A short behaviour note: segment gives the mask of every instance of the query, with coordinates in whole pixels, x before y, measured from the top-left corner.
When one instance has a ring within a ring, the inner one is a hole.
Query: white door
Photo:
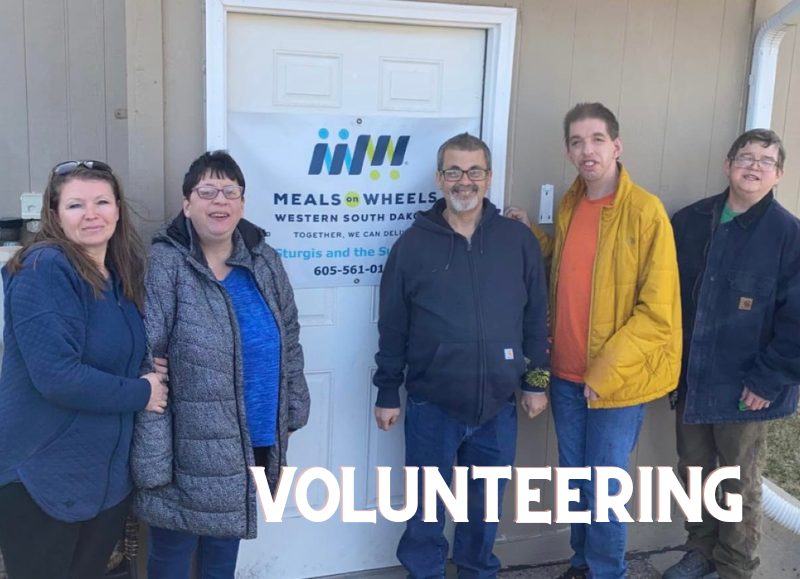
[[[228,13],[225,31],[227,114],[250,113],[294,115],[299,119],[324,115],[360,117],[461,118],[469,132],[480,132],[483,103],[487,31],[481,29],[316,19],[244,13]],[[373,417],[375,389],[371,384],[377,340],[378,287],[352,286],[295,290],[302,326],[301,338],[306,358],[306,374],[311,392],[312,410],[308,426],[292,436],[288,462],[300,470],[319,465],[338,475],[340,466],[355,466],[355,509],[367,509],[376,507],[376,466],[386,465],[398,468],[403,464],[403,424],[388,433],[377,431]],[[343,523],[338,515],[320,524],[301,518],[291,497],[282,523],[265,523],[259,511],[258,540],[242,542],[237,570],[238,577],[311,577],[398,565],[394,551],[404,526],[377,518],[377,523]],[[259,225],[267,222],[261,204],[248,199],[245,216]],[[227,134],[225,141],[235,158],[253,158],[253,151],[235,149],[248,147]],[[309,494],[311,505],[320,506],[327,496],[321,483],[314,483]],[[393,478],[394,504],[402,506],[402,479],[398,470]],[[433,153],[430,160],[431,178],[436,165]]]

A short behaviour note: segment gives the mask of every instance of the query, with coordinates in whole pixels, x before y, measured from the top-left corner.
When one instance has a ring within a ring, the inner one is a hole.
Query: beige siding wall
[[[515,153],[509,200],[532,211],[537,209],[540,186],[544,183],[555,183],[557,195],[564,191],[574,177],[574,169],[565,162],[561,122],[567,109],[575,102],[598,99],[618,114],[624,148],[622,160],[636,180],[661,197],[670,212],[691,201],[724,188],[722,158],[742,124],[753,5],[750,0],[708,0],[703,2],[651,0],[595,2],[581,1],[547,2],[525,1],[521,34],[518,101],[513,148]]]
[[[115,118],[115,110],[125,111],[126,104],[125,41],[124,3],[117,0],[3,0],[0,4],[0,77],[4,81],[0,93],[0,152],[4,174],[0,184],[0,215],[20,215],[19,193],[30,191],[43,191],[51,167],[57,162],[67,159],[107,159],[123,178],[127,176],[128,154],[126,120]]]

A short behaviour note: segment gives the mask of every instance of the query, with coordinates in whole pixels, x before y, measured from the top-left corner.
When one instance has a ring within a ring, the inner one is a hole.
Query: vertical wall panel
[[[703,190],[693,190],[689,192],[689,201],[721,192],[729,184],[723,168],[726,153],[733,141],[742,132],[746,110],[747,81],[750,62],[751,42],[742,42],[742,39],[749,39],[752,26],[752,13],[751,2],[739,0],[726,0],[719,47],[720,59],[724,59],[728,66],[719,66],[717,70],[713,108],[708,113],[713,121],[709,150],[708,173]],[[676,200],[682,200],[680,193]],[[704,184],[698,183],[698,187]]]
[[[19,212],[19,193],[29,190],[29,163],[27,95],[25,77],[24,0],[3,0],[0,4],[0,42],[2,46],[0,53],[0,78],[4,79],[3,86],[0,90],[0,156],[3,160],[3,178],[0,182],[0,215],[13,215]]]
[[[679,0],[675,34],[675,47],[669,95],[669,103],[660,181],[660,193],[669,209],[673,211],[686,202],[704,196],[708,173],[718,70],[720,66],[720,40],[722,36],[725,7],[725,0],[710,0],[703,2]]]
[[[128,183],[127,101],[125,45],[126,41],[125,28],[125,3],[118,0],[104,0],[104,61],[105,99],[104,120],[106,148],[106,159],[124,183]],[[119,119],[114,115],[118,110],[121,114]]]
[[[554,184],[558,193],[564,188],[565,160],[563,142],[560,138],[563,117],[570,101],[574,31],[577,9],[575,0],[556,2],[548,0],[527,1],[521,17],[523,28],[519,35],[519,54],[516,74],[518,79],[513,130],[511,172],[507,202],[520,206],[533,216],[537,213],[541,185],[547,183]]]
[[[571,103],[590,101],[599,101],[614,109],[618,109],[622,74],[626,27],[627,0],[609,0],[602,2],[579,2],[574,30],[574,48],[572,56],[572,83],[570,95]]]
[[[105,110],[105,68],[103,0],[69,0],[66,4],[67,77],[68,129],[68,144],[67,157],[75,159],[106,159]]]
[[[29,149],[31,173],[31,187],[37,191],[43,191],[52,164],[67,157],[68,147],[67,56],[66,48],[65,2],[52,2],[43,7],[38,0],[25,0],[25,30],[28,112]]]
[[[164,153],[165,164],[164,183],[166,214],[172,217],[179,211],[182,199],[180,188],[184,174],[192,160],[201,154],[205,149],[204,74],[204,16],[197,0],[171,0],[163,5],[164,29],[169,32],[165,35],[163,48],[164,70]]]
[[[579,2],[574,32],[574,46],[571,65],[572,75],[569,101],[564,112],[575,103],[599,101],[614,111],[619,109],[626,27],[627,0],[607,0],[603,2]],[[575,175],[574,167],[567,165],[564,177],[565,182],[571,181]]]
[[[624,148],[622,160],[634,179],[655,194],[659,194],[658,188],[666,127],[675,38],[674,34],[678,0],[645,0],[629,2],[626,26],[620,103],[618,116]]]
[[[149,239],[162,222],[164,215],[164,147],[165,123],[164,119],[165,97],[163,88],[164,68],[163,49],[162,0],[137,0],[126,2],[126,53],[128,77],[127,90],[129,139],[129,164],[128,197],[137,213],[137,224],[144,239]],[[198,63],[203,59],[203,51],[197,51]],[[196,11],[200,12],[200,4],[195,4]],[[196,121],[202,125],[203,116]]]

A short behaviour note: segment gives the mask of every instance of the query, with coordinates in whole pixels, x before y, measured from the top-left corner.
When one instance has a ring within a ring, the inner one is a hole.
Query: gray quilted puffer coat
[[[226,292],[208,267],[189,221],[181,214],[154,238],[146,280],[145,324],[152,356],[168,356],[169,394],[167,411],[162,415],[146,412],[138,413],[131,455],[131,469],[136,487],[135,511],[145,522],[158,527],[217,537],[255,538],[257,514],[255,484],[247,468],[255,464],[244,407],[241,341],[235,314]],[[249,268],[277,323],[281,339],[281,363],[277,435],[268,460],[267,477],[274,489],[286,456],[289,433],[306,425],[310,406],[309,393],[303,373],[303,354],[299,339],[299,326],[292,288],[277,253],[264,242],[265,232],[242,218],[234,233],[234,250],[227,264]]]

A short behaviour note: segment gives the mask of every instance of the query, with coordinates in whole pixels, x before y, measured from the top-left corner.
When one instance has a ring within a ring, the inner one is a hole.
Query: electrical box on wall
[[[551,184],[544,184],[541,188],[541,194],[540,199],[538,224],[549,224],[553,223],[554,191],[554,186]]]
[[[20,195],[21,209],[21,219],[32,219],[39,220],[41,217],[41,213],[43,201],[43,193],[27,192]]]

